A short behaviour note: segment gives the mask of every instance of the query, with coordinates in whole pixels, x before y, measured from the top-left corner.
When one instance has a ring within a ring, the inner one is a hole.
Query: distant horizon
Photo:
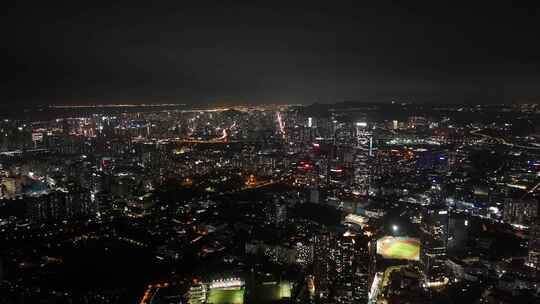
[[[170,106],[175,107],[179,106],[194,107],[228,107],[251,106],[280,105],[294,105],[309,106],[319,104],[323,105],[342,104],[350,103],[353,104],[407,104],[430,105],[501,105],[524,104],[540,104],[540,97],[536,98],[521,98],[503,102],[475,101],[437,102],[420,100],[406,99],[372,100],[352,100],[330,101],[297,102],[222,102],[218,101],[214,102],[197,103],[175,102],[143,101],[133,101],[129,102],[123,101],[93,102],[77,103],[60,102],[54,103],[48,102],[37,102],[25,104],[21,109],[27,109],[31,107],[65,108],[120,107],[163,107]],[[0,108],[13,108],[13,105],[7,104],[0,104]]]

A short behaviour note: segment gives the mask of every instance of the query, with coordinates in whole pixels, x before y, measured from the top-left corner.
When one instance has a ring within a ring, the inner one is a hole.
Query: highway
[[[532,150],[540,151],[540,147],[525,146],[508,142],[507,140],[501,137],[496,137],[488,135],[481,133],[484,129],[477,129],[472,131],[469,133],[483,137],[486,139],[491,139],[496,141],[496,142],[510,147],[517,148]]]

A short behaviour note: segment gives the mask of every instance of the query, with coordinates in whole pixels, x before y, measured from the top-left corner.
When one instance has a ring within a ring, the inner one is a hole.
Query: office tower
[[[367,128],[367,123],[359,122],[356,126],[356,144],[355,148],[356,152],[353,164],[353,187],[357,195],[366,197],[369,195],[369,191],[371,175],[371,158],[373,154],[373,149],[372,134]]]

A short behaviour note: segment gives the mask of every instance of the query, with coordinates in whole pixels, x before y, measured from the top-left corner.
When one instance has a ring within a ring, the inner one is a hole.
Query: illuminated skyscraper
[[[368,257],[367,244],[358,236],[348,231],[326,231],[315,237],[314,260],[314,277],[317,297],[322,300],[327,300],[329,296],[335,301],[339,303],[355,303],[367,299],[368,273]]]
[[[540,271],[540,218],[537,217],[530,227],[529,241],[528,248],[528,253],[527,264],[531,267],[535,269],[536,271]]]
[[[367,128],[367,124],[364,122],[358,122],[356,125],[356,153],[353,165],[354,171],[354,178],[353,182],[355,186],[356,193],[362,196],[369,196],[370,178],[371,172],[370,159],[373,155],[373,141],[371,132]]]

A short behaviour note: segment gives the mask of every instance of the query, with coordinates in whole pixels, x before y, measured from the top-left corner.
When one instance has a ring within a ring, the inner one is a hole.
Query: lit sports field
[[[213,289],[209,291],[208,297],[206,303],[211,304],[244,304],[244,297],[245,289],[241,289],[233,289],[235,290],[227,289]]]
[[[269,303],[273,303],[282,299],[291,297],[291,290],[292,288],[290,282],[284,282],[280,283],[276,282],[270,283],[264,283],[254,288],[254,295],[257,300],[258,298],[258,303],[264,304]]]
[[[377,253],[385,258],[390,259],[419,260],[420,250],[420,242],[418,239],[405,237],[397,237],[387,236],[382,238],[377,241]]]

